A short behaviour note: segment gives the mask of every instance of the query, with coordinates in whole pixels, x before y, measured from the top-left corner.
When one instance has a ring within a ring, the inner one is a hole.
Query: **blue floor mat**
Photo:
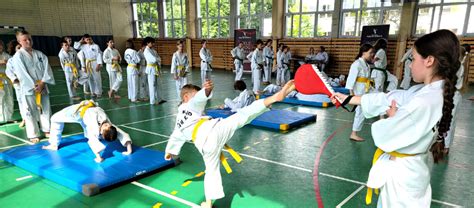
[[[58,151],[43,150],[42,146],[48,143],[44,142],[34,145],[17,147],[5,151],[1,153],[4,160],[28,171],[88,196],[94,195],[122,184],[138,177],[143,177],[162,169],[162,168],[172,166],[175,162],[164,160],[164,153],[155,150],[133,146],[133,154],[125,156],[120,153],[126,150],[119,141],[109,142],[102,142],[107,146],[101,155],[105,159],[101,164],[94,161],[95,156],[90,149],[86,138],[82,135],[76,135],[64,139]]]
[[[348,94],[346,95],[350,94],[350,90],[344,87],[333,87],[334,91],[337,92],[345,94]]]
[[[289,98],[288,97],[284,99],[281,103],[293,104],[300,105],[309,106],[326,108],[327,107],[333,106],[333,103],[331,103],[329,98],[325,98],[320,101],[311,100],[313,101],[300,100],[296,98],[293,97]],[[271,94],[265,94],[261,95],[259,95],[258,94],[257,99],[259,99],[265,98],[271,96]]]
[[[254,126],[262,127],[285,131],[308,123],[316,121],[316,115],[285,110],[272,109],[272,110],[266,112],[254,119],[250,124]],[[211,109],[206,111],[206,114],[214,118],[226,118],[234,114],[228,109]]]

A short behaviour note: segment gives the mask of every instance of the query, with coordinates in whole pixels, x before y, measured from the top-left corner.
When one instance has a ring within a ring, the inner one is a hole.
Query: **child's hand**
[[[100,163],[104,161],[105,160],[101,157],[97,157],[93,160],[97,163]]]
[[[204,90],[205,88],[206,96],[209,96],[211,92],[213,89],[213,82],[210,80],[206,80],[206,81],[203,85]]]
[[[129,153],[129,151],[125,151],[121,153],[126,156],[131,154],[131,150]]]
[[[396,101],[394,100],[392,100],[390,108],[386,111],[386,113],[388,117],[392,117],[396,115],[395,114],[397,111],[398,110]]]
[[[334,104],[336,104],[338,100],[338,99],[344,101],[348,96],[344,94],[340,93],[335,93],[331,98],[331,102]]]

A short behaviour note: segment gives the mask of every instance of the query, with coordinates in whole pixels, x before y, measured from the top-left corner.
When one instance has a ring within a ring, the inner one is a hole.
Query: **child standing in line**
[[[77,84],[84,85],[88,80],[87,76],[80,68],[80,63],[77,54],[73,48],[69,46],[68,42],[64,39],[61,43],[61,49],[58,55],[61,65],[65,74],[66,83],[69,95],[72,100],[77,100],[81,99],[76,93]]]
[[[139,79],[139,100],[142,101],[146,102],[149,100],[148,95],[149,95],[148,88],[148,81],[146,71],[146,60],[144,55],[144,51],[146,47],[146,45],[142,42],[140,50],[139,49],[138,53],[140,57]]]
[[[414,43],[412,69],[413,80],[421,84],[413,86],[407,90],[398,90],[387,93],[372,93],[359,96],[349,97],[340,93],[336,93],[332,100],[335,104],[334,97],[345,101],[349,98],[349,104],[360,105],[364,116],[368,118],[377,116],[385,112],[389,116],[372,124],[372,135],[375,144],[378,148],[374,157],[374,163],[370,171],[367,184],[369,189],[366,199],[366,204],[371,204],[372,188],[381,189],[378,201],[378,207],[430,207],[432,198],[430,182],[430,175],[431,169],[428,164],[428,149],[432,152],[435,163],[443,159],[444,140],[452,119],[453,97],[456,90],[457,72],[460,66],[459,55],[459,40],[455,34],[447,30],[440,30],[421,37]]]
[[[223,108],[230,108],[232,112],[236,112],[240,109],[251,104],[252,103],[256,100],[255,96],[251,90],[248,90],[246,85],[244,81],[240,80],[234,82],[234,89],[239,91],[240,92],[239,96],[238,96],[232,100],[228,98],[225,99]]]
[[[128,65],[127,66],[127,79],[128,99],[132,102],[137,102],[140,80],[140,75],[139,77],[140,71],[139,66],[141,61],[139,53],[134,49],[134,45],[132,40],[127,40],[126,43],[126,48],[127,48],[124,53],[124,58]]]
[[[263,41],[261,40],[257,40],[256,43],[256,48],[253,53],[252,55],[251,62],[252,73],[253,83],[253,90],[255,94],[258,94],[260,90],[262,78],[262,71],[264,67],[265,61],[262,50],[263,48]]]
[[[276,84],[280,86],[281,86],[281,84],[280,82],[282,79],[281,69],[282,65],[281,61],[281,57],[283,53],[283,48],[284,44],[283,43],[279,43],[278,47],[277,56],[277,67]]]
[[[188,59],[187,54],[183,52],[184,41],[181,40],[177,42],[177,51],[174,53],[172,58],[171,73],[176,83],[176,88],[178,97],[180,97],[182,87],[187,84],[187,73],[189,73],[189,63]]]
[[[289,79],[290,81],[290,73],[289,69],[290,67],[290,63],[289,48],[288,46],[283,46],[282,49],[282,54],[281,52],[280,57],[279,64],[280,62],[279,71],[280,71],[279,74],[280,74],[278,82],[280,86],[284,85]]]
[[[373,47],[369,44],[363,44],[360,48],[356,59],[351,66],[350,69],[345,88],[349,89],[351,95],[361,96],[367,93],[371,90],[370,72],[370,68],[368,62],[373,59],[374,53]],[[354,120],[352,130],[352,132],[350,136],[350,140],[360,142],[365,140],[358,136],[357,132],[361,131],[365,119],[362,113],[362,109],[359,105],[355,110]]]
[[[240,80],[242,79],[243,71],[243,62],[245,58],[245,56],[243,48],[243,42],[239,42],[238,46],[231,50],[231,54],[234,60],[235,70],[236,75],[235,77],[235,81]]]
[[[13,100],[13,91],[12,84],[9,80],[5,73],[6,73],[6,67],[8,60],[12,57],[7,53],[5,51],[5,47],[4,43],[0,39],[0,85],[1,83],[0,92],[0,123],[3,123],[11,121],[12,119],[14,105]]]
[[[263,84],[267,85],[270,84],[271,80],[271,75],[272,71],[273,61],[274,54],[272,48],[272,39],[269,39],[265,44],[265,46],[263,50],[263,54],[265,58],[264,73],[263,80]]]
[[[154,48],[155,42],[154,38],[147,37],[143,40],[146,47],[144,50],[144,55],[147,63],[146,72],[148,78],[149,94],[150,100],[150,104],[156,104],[156,105],[164,103],[166,101],[162,99],[162,94],[160,91],[162,86],[160,86],[161,72],[161,59]]]
[[[408,90],[411,85],[412,80],[411,71],[411,65],[413,58],[412,52],[412,48],[410,48],[404,55],[401,60],[400,62],[404,64],[404,72],[402,82],[400,83],[400,87],[403,89]]]
[[[386,53],[387,43],[385,39],[378,39],[375,44],[374,47],[374,51],[376,51],[376,53],[374,59],[374,68],[373,68],[371,73],[371,77],[374,81],[374,92],[384,92],[385,83],[388,78],[387,71],[386,72],[387,60]]]
[[[80,41],[74,43],[74,47],[76,50],[80,50],[78,54],[82,67],[82,70],[86,72],[89,78],[89,88],[92,93],[99,99],[102,95],[102,81],[101,77],[102,59],[102,53],[98,45],[93,42],[92,38],[89,34],[85,34]]]
[[[26,127],[27,136],[32,143],[38,143],[40,140],[40,127],[45,136],[49,136],[51,110],[49,96],[49,92],[47,84],[55,84],[53,74],[46,55],[39,51],[32,48],[33,45],[30,34],[26,31],[19,31],[16,35],[17,40],[20,44],[21,48],[11,59],[12,66],[15,71],[17,76],[13,83],[20,83],[21,95],[23,96],[25,103],[22,107],[24,108],[24,116]]]
[[[255,101],[250,105],[241,109],[236,113],[224,119],[211,119],[203,114],[208,100],[212,97],[213,83],[209,80],[204,83],[203,90],[197,86],[189,84],[184,86],[181,92],[182,103],[178,108],[178,113],[174,130],[170,137],[166,147],[165,159],[169,160],[174,157],[178,156],[183,145],[187,141],[192,141],[202,156],[206,167],[204,179],[204,189],[206,200],[200,206],[208,208],[212,207],[212,200],[220,199],[224,197],[220,168],[220,161],[222,150],[226,144],[232,137],[236,130],[251,122],[256,117],[269,110],[268,107],[274,103],[283,100],[289,92],[295,89],[293,81],[288,82],[281,91],[268,98]]]
[[[122,70],[120,64],[122,58],[118,50],[116,49],[115,48],[113,39],[109,39],[107,43],[108,48],[104,51],[103,58],[103,59],[106,64],[106,69],[108,73],[109,77],[109,85],[110,89],[108,93],[110,99],[111,98],[119,99],[121,97],[117,94],[123,79],[122,74]]]
[[[207,49],[207,40],[202,40],[201,45],[202,43],[202,47],[200,50],[199,55],[201,59],[201,80],[203,84],[207,79],[211,79],[211,74],[212,68],[211,64],[213,60],[212,54],[211,53],[209,49]]]
[[[5,73],[6,75],[10,80],[14,87],[18,106],[22,120],[22,121],[19,125],[20,128],[23,128],[25,125],[25,107],[23,107],[24,103],[24,99],[22,95],[19,82],[17,76],[18,72],[14,69],[10,59],[7,61]],[[18,42],[17,40],[13,40],[8,43],[8,52],[11,58],[12,57],[13,57],[16,52],[20,50],[21,46]]]

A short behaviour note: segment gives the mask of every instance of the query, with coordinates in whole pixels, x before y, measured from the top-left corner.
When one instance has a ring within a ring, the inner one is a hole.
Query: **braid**
[[[420,55],[425,58],[431,56],[435,58],[435,65],[436,65],[433,76],[442,78],[444,80],[443,97],[442,116],[438,124],[438,133],[436,141],[431,147],[430,150],[433,154],[434,162],[437,163],[444,159],[444,141],[451,124],[453,117],[452,113],[454,106],[453,98],[456,90],[455,85],[457,81],[457,77],[456,73],[459,69],[460,65],[459,59],[460,55],[459,50],[460,46],[459,41],[454,33],[448,30],[438,30],[438,31],[425,35],[418,39],[415,43],[415,48]]]

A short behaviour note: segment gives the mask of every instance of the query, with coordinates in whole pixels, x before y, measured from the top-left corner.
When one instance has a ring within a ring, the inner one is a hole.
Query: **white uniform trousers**
[[[254,93],[258,94],[259,89],[260,90],[262,75],[262,70],[261,70],[257,68],[253,68],[252,71],[253,87],[253,89]]]
[[[241,80],[242,79],[243,71],[243,64],[241,63],[235,63],[235,71],[236,75],[235,77],[235,81]]]
[[[127,80],[128,98],[133,102],[135,102],[137,100],[138,96],[138,92],[140,85],[140,77],[136,69],[132,67],[127,67]]]
[[[43,132],[50,132],[50,120],[51,112],[49,96],[48,94],[41,96],[41,100],[42,110],[38,110],[38,107],[36,103],[36,99],[35,95],[23,95],[25,102],[23,106],[24,110],[25,128],[26,126],[27,137],[30,139],[40,137],[40,127]]]
[[[211,80],[211,71],[201,70],[201,80],[203,85],[207,79],[210,80]]]
[[[149,92],[150,104],[154,104],[157,102],[162,100],[161,91],[160,93],[161,88],[160,84],[161,78],[157,76],[154,74],[149,74],[147,75],[148,79],[148,87]]]
[[[176,86],[176,88],[178,99],[182,98],[181,97],[181,90],[183,86],[187,84],[187,77],[179,77],[178,80],[175,80]]]

